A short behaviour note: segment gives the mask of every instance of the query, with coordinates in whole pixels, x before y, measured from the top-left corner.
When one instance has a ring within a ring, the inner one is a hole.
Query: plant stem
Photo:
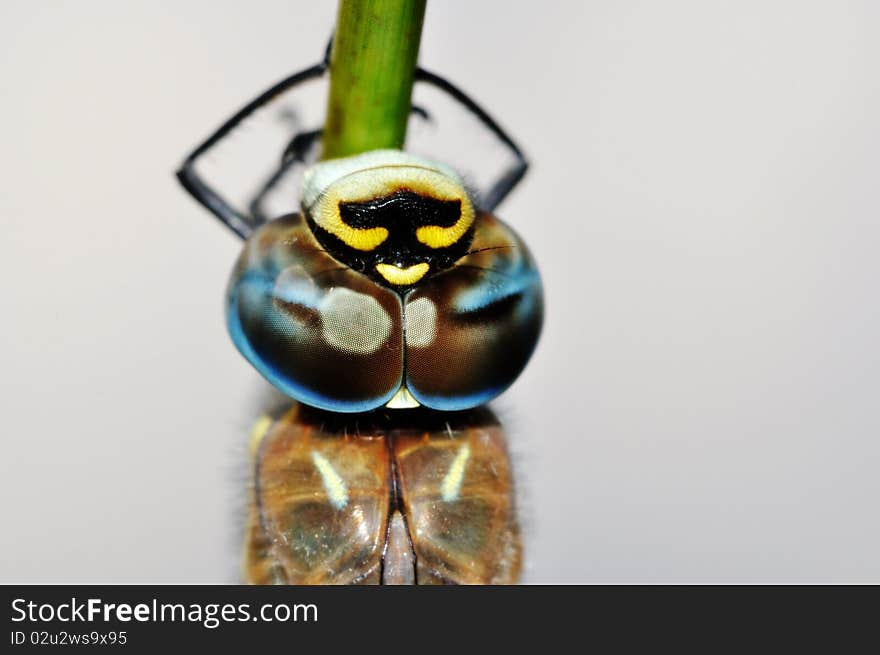
[[[330,64],[330,86],[327,114],[323,137],[323,159],[347,156],[381,148],[402,148],[411,106],[411,95],[425,9],[426,0],[340,0]]]

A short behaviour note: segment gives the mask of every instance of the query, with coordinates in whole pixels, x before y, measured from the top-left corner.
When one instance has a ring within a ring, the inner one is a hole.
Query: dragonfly
[[[522,238],[492,213],[524,177],[529,165],[521,149],[488,113],[452,82],[418,67],[414,85],[461,109],[507,155],[501,169],[465,175],[458,166],[408,150],[380,150],[320,162],[321,127],[296,124],[282,141],[271,146],[273,161],[242,203],[230,200],[225,186],[209,180],[201,165],[259,114],[309,83],[327,78],[329,56],[320,62],[279,81],[236,112],[186,157],[176,176],[186,190],[245,243],[227,284],[226,321],[233,342],[245,359],[289,400],[257,419],[250,436],[251,480],[242,574],[252,584],[511,584],[520,578],[522,549],[512,473],[503,427],[486,404],[507,389],[524,369],[537,344],[543,320],[543,292],[537,265]],[[432,122],[432,109],[414,102],[411,121]],[[296,179],[299,209],[293,196],[277,191],[291,178]]]

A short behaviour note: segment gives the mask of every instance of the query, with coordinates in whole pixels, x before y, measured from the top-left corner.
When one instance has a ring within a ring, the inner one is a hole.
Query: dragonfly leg
[[[479,203],[481,208],[490,212],[501,203],[504,199],[517,185],[527,171],[529,164],[522,151],[509,134],[481,107],[471,98],[460,89],[444,78],[419,67],[416,71],[416,80],[424,82],[441,90],[467,109],[472,114],[510,150],[516,160],[514,164],[502,172]]]
[[[321,76],[326,72],[327,64],[322,62],[285,78],[265,91],[238,111],[187,156],[177,172],[177,178],[184,187],[194,198],[241,238],[246,238],[263,222],[254,217],[246,214],[234,208],[219,192],[204,181],[198,172],[196,166],[201,157],[257,110],[267,104],[278,95],[304,82]]]
[[[266,197],[277,185],[284,176],[295,166],[305,163],[308,155],[322,134],[322,129],[297,133],[290,141],[283,153],[280,165],[265,181],[249,203],[249,211],[257,225],[267,222],[271,219],[263,205]]]

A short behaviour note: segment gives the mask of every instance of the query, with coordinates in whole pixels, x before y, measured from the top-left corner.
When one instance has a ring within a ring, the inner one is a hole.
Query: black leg
[[[296,134],[284,150],[279,168],[264,182],[249,204],[249,211],[257,225],[267,222],[270,218],[263,207],[264,198],[295,165],[305,163],[307,155],[313,146],[320,138],[323,130],[314,130]]]
[[[320,138],[320,130],[297,134],[285,150],[281,165],[262,185],[249,205],[247,214],[237,210],[216,190],[207,184],[196,171],[196,163],[201,157],[254,112],[271,101],[279,94],[303,82],[322,76],[329,67],[330,44],[328,46],[324,61],[280,81],[245,106],[223,124],[205,141],[187,156],[177,173],[178,180],[192,196],[239,236],[246,239],[259,225],[269,220],[262,206],[265,197],[296,163],[303,163],[306,155],[316,140]],[[481,199],[482,208],[491,211],[512,191],[527,171],[528,163],[520,149],[507,133],[473,100],[450,82],[420,67],[416,72],[416,79],[436,87],[450,96],[468,110],[500,140],[514,155],[516,163],[501,174]],[[426,120],[430,120],[428,113],[415,105],[411,111]]]
[[[280,81],[245,106],[227,121],[189,155],[185,159],[181,167],[177,172],[177,177],[186,190],[199,202],[242,238],[247,238],[262,222],[235,209],[215,190],[205,183],[195,170],[195,164],[200,157],[256,110],[269,102],[279,94],[305,81],[319,77],[324,74],[327,68],[326,62],[322,62]]]
[[[281,163],[278,167],[261,186],[248,205],[249,212],[257,226],[274,218],[267,214],[263,205],[265,198],[292,168],[299,164],[305,164],[309,153],[322,134],[322,129],[297,133],[291,140],[283,152]],[[426,121],[431,121],[430,114],[423,107],[412,105],[411,113]]]
[[[442,90],[462,105],[473,114],[505,145],[510,149],[516,159],[516,163],[501,174],[481,200],[481,208],[491,211],[500,204],[503,200],[515,187],[524,176],[528,168],[528,162],[520,149],[508,134],[473,100],[462,91],[447,80],[435,74],[418,67],[416,73],[416,80],[423,81]]]

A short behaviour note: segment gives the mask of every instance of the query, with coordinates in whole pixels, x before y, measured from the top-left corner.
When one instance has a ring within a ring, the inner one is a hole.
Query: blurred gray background
[[[514,3],[430,0],[419,61],[472,91],[520,139],[535,165],[527,180],[499,212],[526,237],[542,267],[549,307],[543,340],[524,376],[494,405],[508,425],[517,471],[527,548],[525,582],[880,581],[880,402],[880,183],[880,4],[868,1],[636,1]],[[240,243],[183,193],[171,176],[182,155],[235,108],[274,81],[320,57],[334,21],[334,2],[4,2],[0,11],[0,226],[0,273],[3,295],[0,335],[0,582],[236,582],[239,513],[244,501],[244,441],[267,387],[231,345],[222,320],[223,291]]]

